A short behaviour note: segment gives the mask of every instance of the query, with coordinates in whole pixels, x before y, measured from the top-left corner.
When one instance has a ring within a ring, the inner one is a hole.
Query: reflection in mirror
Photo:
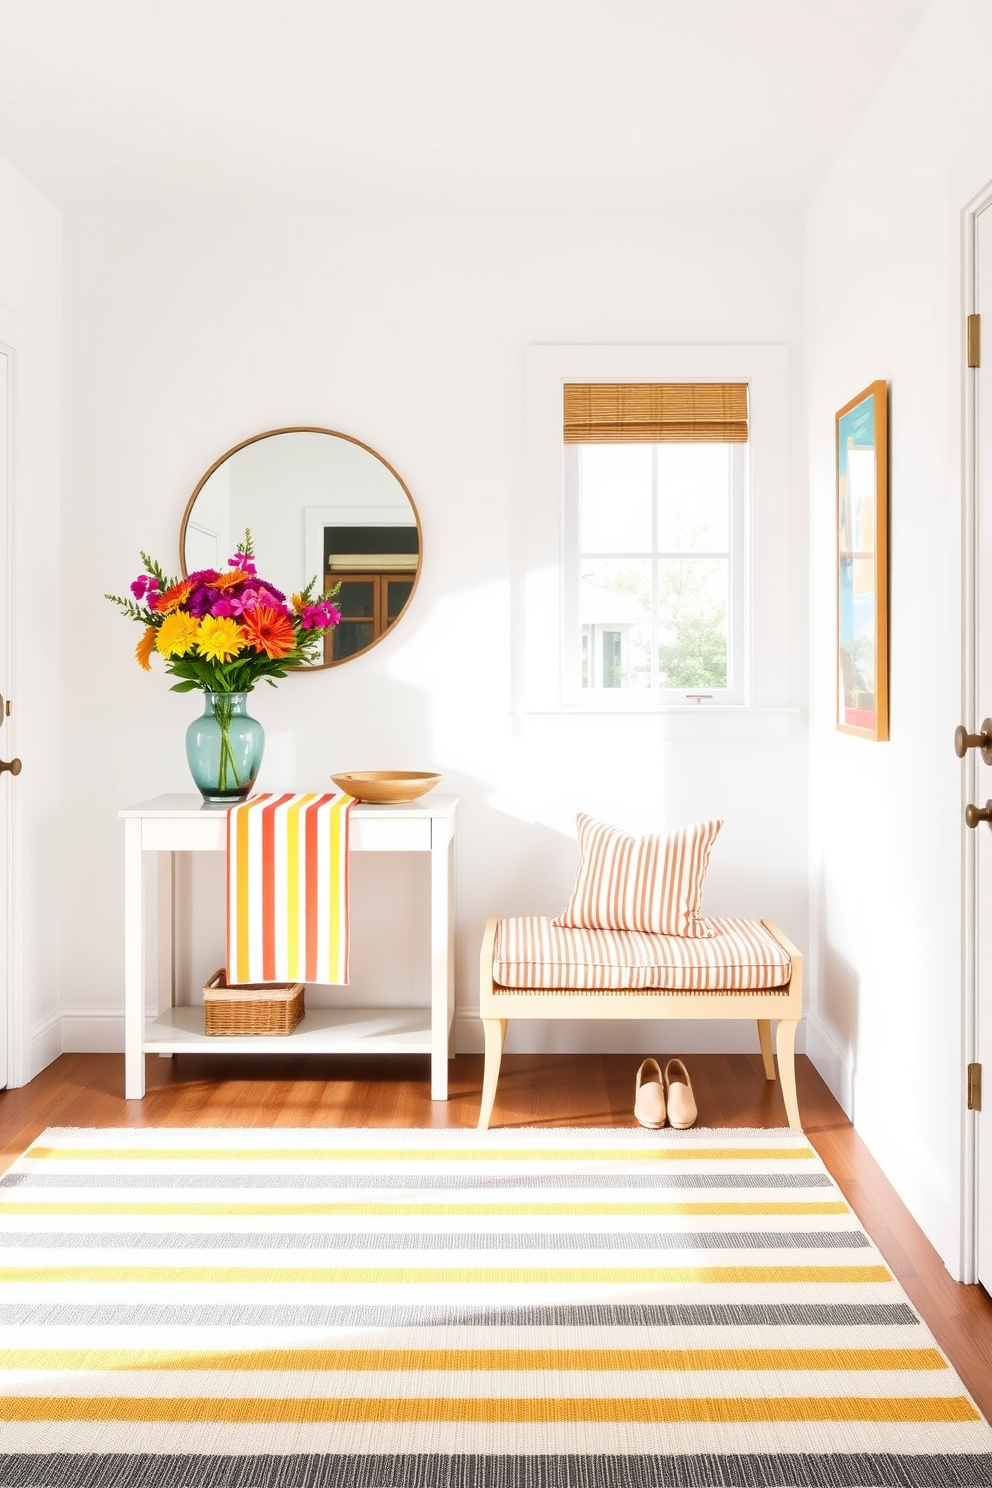
[[[421,541],[418,514],[406,486],[389,464],[369,446],[335,431],[307,427],[270,431],[243,442],[216,461],[195,488],[184,514],[180,537],[180,561],[184,575],[199,569],[223,566],[247,527],[251,530],[259,564],[291,593],[317,577],[317,590],[336,588],[342,623],[326,632],[323,666],[335,665],[369,650],[396,623],[412,598],[420,573]]]

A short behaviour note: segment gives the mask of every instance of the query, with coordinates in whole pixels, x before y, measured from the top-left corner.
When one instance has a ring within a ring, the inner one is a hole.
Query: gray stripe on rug
[[[834,1186],[827,1173],[776,1170],[759,1173],[640,1173],[450,1174],[334,1174],[312,1173],[287,1174],[231,1173],[10,1173],[0,1176],[0,1188],[144,1188],[219,1189],[223,1188],[399,1190],[412,1191],[514,1189],[551,1189],[620,1188],[636,1195],[637,1189],[778,1188],[828,1188]]]
[[[405,1454],[331,1455],[305,1454],[236,1456],[129,1454],[52,1454],[8,1454],[0,1456],[0,1482],[4,1488],[988,1488],[992,1481],[992,1454],[841,1454],[835,1453],[582,1456]]]
[[[246,1305],[214,1304],[59,1304],[53,1303],[0,1304],[0,1326],[135,1327],[149,1328],[174,1326],[237,1327],[532,1327],[797,1326],[920,1326],[920,1319],[907,1303],[857,1303],[801,1304],[797,1303],[567,1304],[492,1307],[437,1303],[426,1306],[345,1304],[304,1306],[278,1303]]]
[[[144,1232],[97,1232],[82,1234],[4,1231],[0,1236],[0,1246],[34,1249],[154,1249],[203,1250],[207,1249],[389,1251],[632,1251],[761,1250],[785,1248],[816,1249],[866,1249],[871,1243],[862,1231],[849,1229],[812,1232],[763,1231],[746,1233],[715,1231],[698,1232],[520,1233],[478,1232],[403,1233],[310,1231],[270,1233]]]

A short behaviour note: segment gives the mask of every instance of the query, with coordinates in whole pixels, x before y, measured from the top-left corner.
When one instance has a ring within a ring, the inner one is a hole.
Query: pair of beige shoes
[[[682,1061],[675,1059],[669,1060],[663,1075],[657,1060],[648,1057],[641,1065],[636,1078],[634,1110],[635,1119],[644,1127],[654,1129],[662,1127],[668,1122],[672,1127],[681,1129],[691,1127],[697,1118],[697,1110],[688,1073]]]

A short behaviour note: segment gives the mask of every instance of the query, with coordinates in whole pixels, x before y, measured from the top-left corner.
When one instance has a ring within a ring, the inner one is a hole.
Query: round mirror
[[[204,568],[223,568],[246,530],[250,529],[260,572],[291,594],[316,578],[316,593],[335,588],[341,622],[325,632],[323,659],[310,669],[337,665],[370,649],[394,626],[410,602],[419,577],[421,557],[420,519],[406,485],[385,459],[363,442],[327,428],[301,427],[267,431],[235,445],[212,465],[193,491],[183,517],[180,534],[180,560],[183,576]]]

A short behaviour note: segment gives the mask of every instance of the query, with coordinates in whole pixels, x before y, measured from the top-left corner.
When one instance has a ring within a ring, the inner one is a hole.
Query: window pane
[[[704,444],[664,444],[657,446],[658,468],[658,516],[659,550],[663,552],[729,551],[729,524],[731,481],[731,445]]]
[[[330,633],[332,637],[333,660],[341,660],[356,654],[372,644],[376,636],[373,622],[343,620]]]
[[[386,579],[387,589],[387,611],[386,624],[390,625],[399,615],[412,594],[413,586],[413,580],[401,579]]]
[[[651,499],[652,495],[652,450],[650,445],[585,445],[578,447],[579,477],[581,496],[581,549],[586,552],[650,552],[652,541]]]
[[[334,602],[345,617],[374,616],[375,610],[375,580],[365,580],[345,579],[340,581],[340,588]]]
[[[645,688],[650,686],[651,630],[651,565],[649,561],[584,560],[582,567],[580,615],[583,632],[583,686],[595,688]]]
[[[729,566],[728,560],[661,560],[659,568],[658,619],[660,686],[670,688],[703,689],[727,687],[727,633]]]

